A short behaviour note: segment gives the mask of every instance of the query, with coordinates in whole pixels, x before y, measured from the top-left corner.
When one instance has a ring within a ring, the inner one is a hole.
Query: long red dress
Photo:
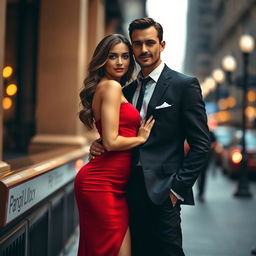
[[[131,171],[131,149],[124,151],[105,151],[102,155],[97,157],[81,168],[76,177],[74,187],[79,213],[80,235],[78,256],[117,256],[128,227],[128,209],[125,195],[126,187]],[[119,130],[119,136],[132,137],[136,136],[140,123],[140,116],[138,111],[129,103],[122,103],[120,107]],[[96,124],[99,134],[102,135],[101,124],[99,120]]]

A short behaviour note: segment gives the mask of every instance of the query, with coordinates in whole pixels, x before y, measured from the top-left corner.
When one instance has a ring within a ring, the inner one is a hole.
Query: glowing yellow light
[[[231,159],[234,164],[239,164],[240,163],[242,159],[242,155],[240,151],[236,150],[232,152],[231,155]]]
[[[8,97],[4,97],[3,100],[2,105],[3,103],[3,109],[7,110],[11,108],[12,104],[12,99]]]
[[[232,55],[226,55],[222,60],[222,66],[224,70],[228,72],[232,72],[236,69],[237,65],[236,60]]]
[[[3,70],[3,72],[2,73],[4,78],[7,78],[11,76],[13,72],[13,70],[11,66],[6,66]]]
[[[227,111],[222,111],[218,113],[217,114],[216,119],[220,122],[226,122],[230,120],[231,116],[229,112]]]
[[[80,168],[84,165],[84,160],[83,159],[80,159],[76,160],[75,164],[75,168],[77,172],[81,169]]]
[[[251,102],[255,102],[256,100],[256,93],[253,91],[249,91],[247,95],[248,101]]]
[[[245,109],[245,113],[248,118],[254,118],[255,114],[255,112],[256,112],[254,107],[250,106],[249,106]]]
[[[221,70],[223,69],[215,69],[212,74],[212,76],[217,83],[221,83],[223,82],[225,78],[225,73]]]
[[[216,88],[216,84],[215,80],[211,77],[207,77],[204,82],[204,83],[206,87],[207,88],[211,91],[215,89]]]
[[[12,96],[16,94],[17,90],[17,86],[15,84],[11,84],[7,86],[6,91],[7,95]]]
[[[236,104],[236,99],[234,97],[230,96],[227,98],[228,106],[230,108],[231,108],[235,106]]]
[[[245,34],[241,36],[239,42],[240,48],[243,53],[251,53],[253,51],[254,47],[254,39],[251,35],[247,34]]]

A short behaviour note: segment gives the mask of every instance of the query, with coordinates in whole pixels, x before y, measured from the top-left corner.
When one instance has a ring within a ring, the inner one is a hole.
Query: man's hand
[[[105,150],[103,145],[102,144],[102,139],[100,138],[96,140],[91,144],[89,151],[90,152],[89,154],[89,158],[88,156],[89,161],[93,159],[95,159],[95,157],[102,154]]]
[[[178,199],[171,191],[170,195],[169,195],[173,206],[174,208],[176,204],[178,200]]]

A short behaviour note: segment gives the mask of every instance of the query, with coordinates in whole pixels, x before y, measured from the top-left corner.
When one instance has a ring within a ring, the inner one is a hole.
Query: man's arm
[[[105,152],[105,149],[103,145],[102,144],[102,138],[100,138],[92,142],[91,146],[90,144],[89,153],[89,161],[93,159],[97,156],[100,155]]]
[[[183,124],[185,131],[185,136],[190,147],[190,149],[183,162],[182,166],[177,173],[174,178],[171,189],[183,198],[185,198],[187,194],[195,182],[203,168],[205,168],[208,158],[208,154],[210,149],[210,145],[209,132],[207,124],[207,119],[205,110],[205,106],[202,98],[200,86],[197,79],[193,78],[188,83],[184,89],[182,100],[182,118]]]

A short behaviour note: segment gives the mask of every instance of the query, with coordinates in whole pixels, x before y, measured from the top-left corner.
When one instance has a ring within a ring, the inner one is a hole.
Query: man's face
[[[154,26],[144,29],[138,29],[133,31],[131,37],[132,46],[135,58],[137,62],[141,67],[142,71],[147,69],[147,74],[148,74],[153,70],[161,63],[160,54],[164,49],[165,45],[164,41],[160,42],[158,37],[158,33]]]

